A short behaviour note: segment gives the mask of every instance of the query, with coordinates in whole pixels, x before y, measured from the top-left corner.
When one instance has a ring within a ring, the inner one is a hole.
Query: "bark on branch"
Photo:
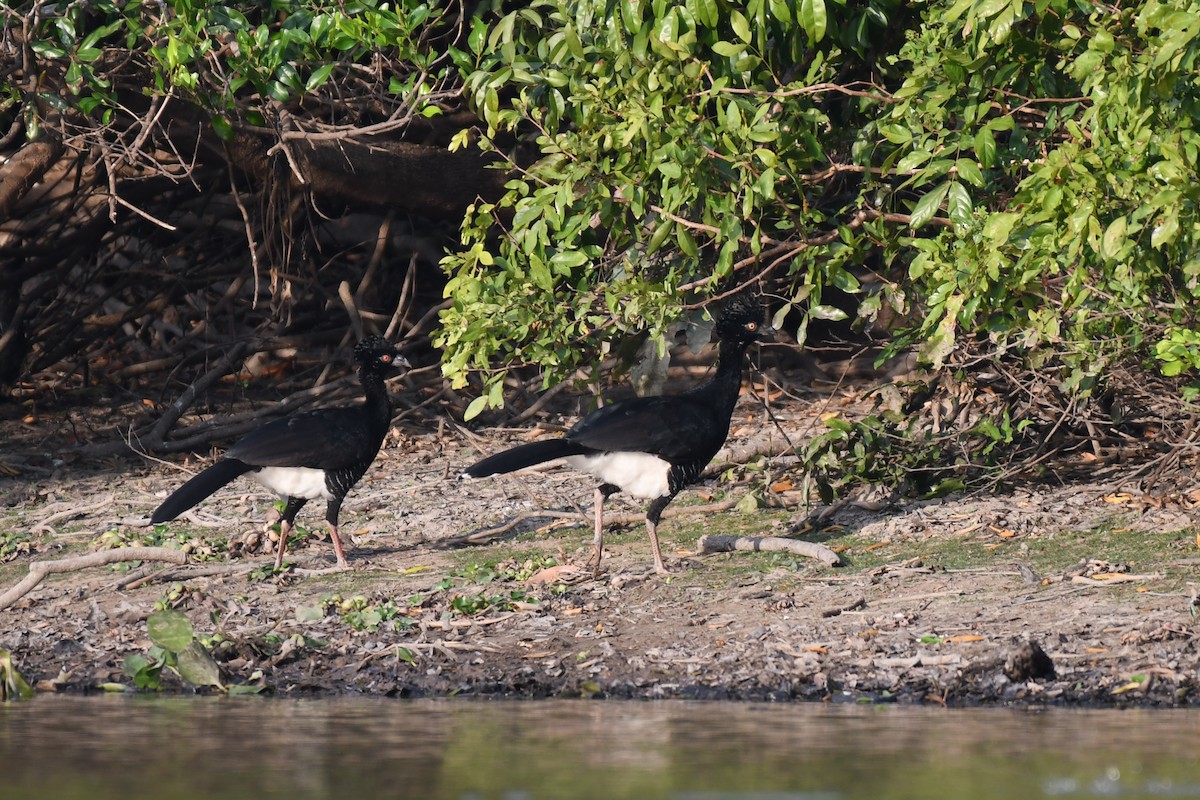
[[[0,168],[0,222],[6,221],[11,217],[19,202],[61,156],[64,148],[56,138],[29,143],[22,148]]]
[[[829,566],[840,566],[842,562],[839,555],[829,548],[821,544],[777,537],[746,537],[723,535],[709,535],[701,538],[698,543],[698,551],[704,552],[758,551],[769,552],[785,552],[818,560]]]
[[[91,567],[130,561],[161,561],[181,565],[187,563],[187,554],[181,551],[160,547],[126,547],[94,552],[86,555],[56,560],[33,562],[30,566],[29,574],[21,581],[0,596],[0,610],[7,608],[37,586],[47,575],[75,571]]]

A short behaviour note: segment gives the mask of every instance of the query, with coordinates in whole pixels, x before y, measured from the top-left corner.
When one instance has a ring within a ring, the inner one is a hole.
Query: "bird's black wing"
[[[718,449],[727,431],[711,405],[685,395],[635,398],[614,403],[587,415],[566,434],[565,438],[582,446],[601,451],[635,451],[648,453],[670,460],[688,459],[712,455],[714,442]]]
[[[315,410],[272,421],[245,436],[225,453],[225,458],[237,459],[253,466],[304,467],[327,470],[338,470],[352,467],[375,456],[382,441],[371,429],[361,407],[338,407]]]

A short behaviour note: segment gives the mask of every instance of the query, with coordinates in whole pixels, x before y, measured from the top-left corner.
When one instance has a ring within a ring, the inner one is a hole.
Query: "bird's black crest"
[[[715,325],[715,330],[719,338],[756,338],[764,326],[764,310],[760,299],[753,295],[741,295],[733,298],[726,303]]]
[[[374,360],[383,355],[397,353],[394,345],[382,336],[373,335],[362,339],[355,347],[353,353],[355,361],[362,363],[367,363]]]

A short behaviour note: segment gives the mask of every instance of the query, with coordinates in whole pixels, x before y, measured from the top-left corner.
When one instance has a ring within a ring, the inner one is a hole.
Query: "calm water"
[[[566,701],[449,701],[97,698],[47,697],[0,707],[0,796],[3,800],[251,798],[444,798],[456,800],[532,800],[544,798],[671,798],[675,800],[816,800],[914,798],[1200,798],[1200,711],[1056,711],[960,710],[668,702]]]

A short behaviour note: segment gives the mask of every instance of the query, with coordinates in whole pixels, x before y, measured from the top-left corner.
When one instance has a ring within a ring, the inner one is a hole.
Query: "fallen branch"
[[[536,511],[532,512],[522,512],[505,523],[458,536],[438,541],[433,546],[442,549],[467,545],[477,545],[486,544],[512,530],[527,520],[547,517],[559,519],[574,520],[582,524],[586,519],[585,515],[575,512],[547,511]]]
[[[786,552],[818,560],[829,566],[838,566],[843,563],[837,553],[821,544],[777,537],[747,537],[723,535],[708,535],[701,538],[698,543],[698,549],[700,553],[711,552],[751,551],[774,552]]]
[[[52,535],[57,535],[57,531],[52,527],[53,523],[66,519],[70,519],[101,510],[112,504],[114,496],[110,494],[103,499],[87,506],[79,506],[71,503],[68,509],[51,514],[39,522],[31,529],[32,533],[46,532]]]
[[[1119,584],[1135,582],[1145,582],[1159,579],[1163,576],[1157,573],[1147,574],[1108,573],[1100,577],[1090,577],[1078,575],[1070,577],[1070,583],[1085,586],[1109,586]]]
[[[725,450],[719,455],[718,459],[709,465],[702,473],[702,479],[720,474],[731,467],[745,465],[762,456],[770,458],[794,454],[795,450],[791,444],[781,438],[771,438],[752,441]]]
[[[184,569],[166,569],[155,572],[145,568],[124,578],[115,585],[119,589],[134,589],[151,582],[160,582],[182,580],[188,580],[199,577],[226,576],[249,573],[257,568],[273,564],[273,559],[268,558],[238,563],[200,566]]]
[[[187,554],[181,551],[160,547],[130,547],[106,550],[79,556],[57,560],[32,562],[29,573],[23,580],[0,596],[0,610],[7,608],[38,585],[47,575],[75,571],[90,567],[130,561],[162,561],[182,565],[187,562]]]

